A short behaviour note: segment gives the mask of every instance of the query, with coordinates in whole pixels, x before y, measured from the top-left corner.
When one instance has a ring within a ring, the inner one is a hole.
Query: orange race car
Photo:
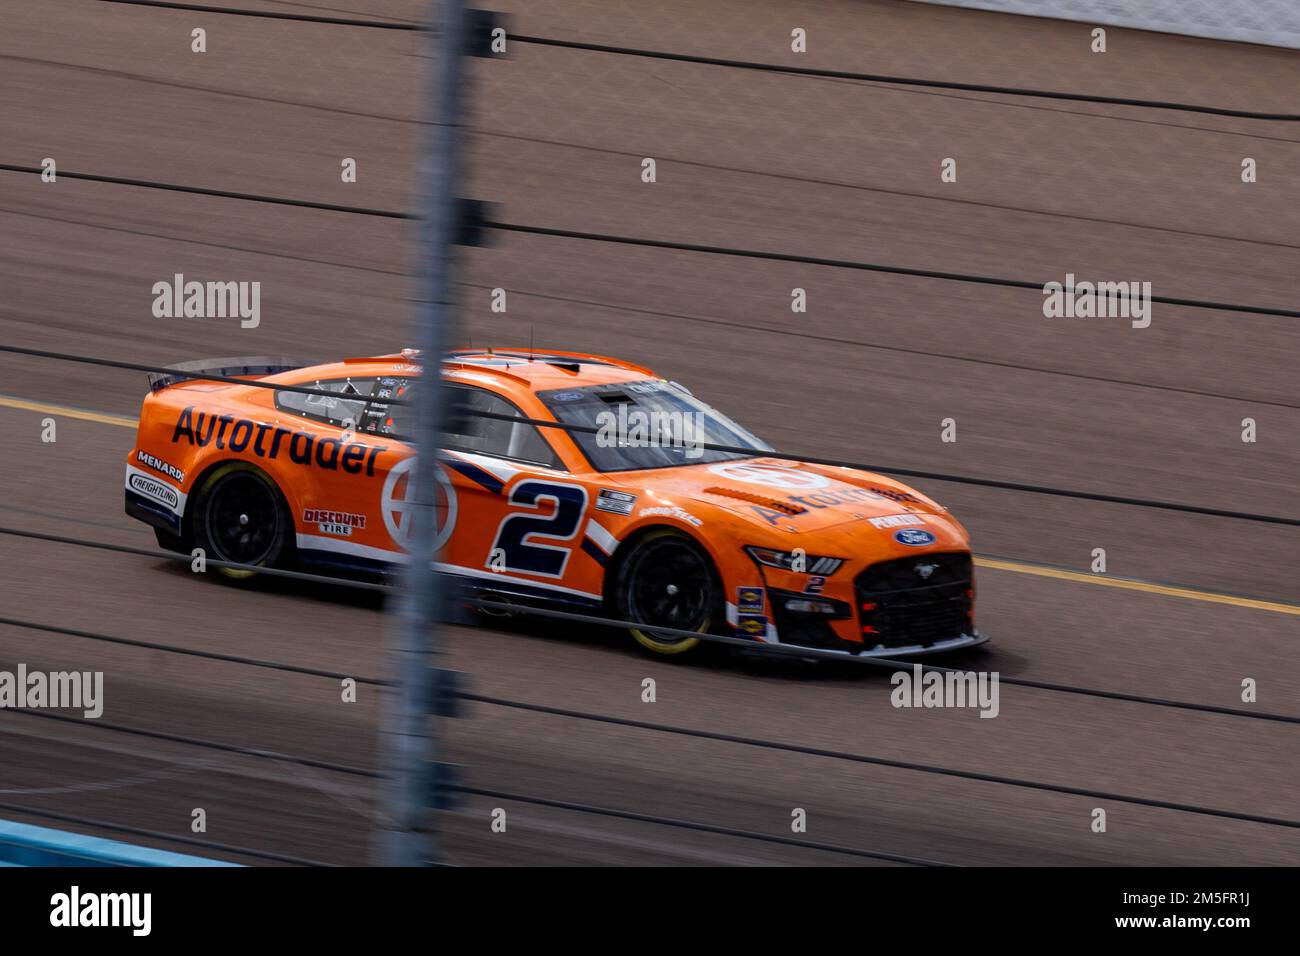
[[[631,629],[636,641],[653,652],[676,655],[700,641],[656,632],[655,625],[869,657],[915,655],[972,646],[986,640],[974,627],[974,583],[967,531],[946,509],[911,488],[872,472],[770,458],[769,446],[677,384],[627,362],[584,354],[487,349],[449,352],[441,369],[455,408],[437,481],[439,566],[477,595],[513,602],[557,602],[646,626]],[[153,374],[126,472],[126,512],[154,527],[161,546],[242,564],[384,571],[403,561],[413,449],[407,442],[410,392],[421,387],[418,352],[303,367],[278,359],[236,359],[189,363],[174,368],[328,392],[324,395]],[[597,428],[595,435],[482,416],[483,412]],[[745,453],[717,451],[706,443],[750,449]]]

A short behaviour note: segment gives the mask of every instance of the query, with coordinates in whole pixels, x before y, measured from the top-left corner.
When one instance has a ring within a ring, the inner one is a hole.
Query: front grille
[[[915,557],[882,562],[868,568],[855,579],[857,612],[865,648],[880,645],[888,647],[923,646],[958,637],[972,630],[973,588],[971,556],[967,553],[930,553]]]

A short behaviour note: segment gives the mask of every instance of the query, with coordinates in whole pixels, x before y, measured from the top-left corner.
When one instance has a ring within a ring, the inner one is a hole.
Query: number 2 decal
[[[525,480],[514,486],[509,497],[509,503],[539,512],[544,502],[554,503],[553,514],[531,513],[527,511],[508,514],[499,525],[495,541],[489,551],[489,567],[493,567],[491,555],[502,555],[504,567],[498,565],[497,570],[510,570],[546,577],[561,578],[572,550],[571,546],[537,543],[536,538],[557,542],[570,541],[575,538],[586,510],[588,494],[583,486],[535,480]]]

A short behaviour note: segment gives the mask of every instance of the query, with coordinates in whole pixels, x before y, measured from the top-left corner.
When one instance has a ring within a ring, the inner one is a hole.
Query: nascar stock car
[[[635,641],[656,654],[681,654],[701,640],[654,631],[655,626],[854,655],[905,656],[963,648],[986,640],[974,627],[974,580],[967,531],[945,508],[905,485],[871,472],[767,457],[772,448],[679,385],[625,361],[583,354],[482,349],[448,352],[441,371],[455,410],[435,478],[439,567],[474,595],[517,604],[556,603],[629,622]],[[414,449],[408,441],[412,392],[420,387],[420,355],[405,352],[305,367],[280,359],[234,359],[187,363],[173,369],[311,390],[316,394],[153,373],[124,479],[126,512],[154,527],[162,547],[252,566],[325,566],[334,571],[391,571],[405,559]],[[611,414],[696,423],[694,444],[541,427],[507,418],[529,418],[603,430]],[[701,447],[707,443],[745,449],[742,453]],[[232,577],[256,572],[225,569]]]

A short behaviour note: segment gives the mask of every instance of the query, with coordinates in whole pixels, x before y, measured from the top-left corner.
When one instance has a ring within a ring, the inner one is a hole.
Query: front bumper
[[[735,634],[760,641],[851,657],[914,657],[974,647],[989,640],[976,629],[974,621],[975,589],[972,560],[968,551],[924,551],[920,556],[888,559],[861,567],[849,578],[830,579],[762,568],[763,586],[737,588]]]
[[[989,640],[988,636],[978,631],[972,631],[971,633],[926,645],[918,645],[898,647],[886,647],[878,646],[858,651],[815,648],[820,653],[831,652],[848,658],[880,658],[884,659],[911,658],[948,652],[974,647],[985,643]],[[788,645],[796,647],[801,645]]]

